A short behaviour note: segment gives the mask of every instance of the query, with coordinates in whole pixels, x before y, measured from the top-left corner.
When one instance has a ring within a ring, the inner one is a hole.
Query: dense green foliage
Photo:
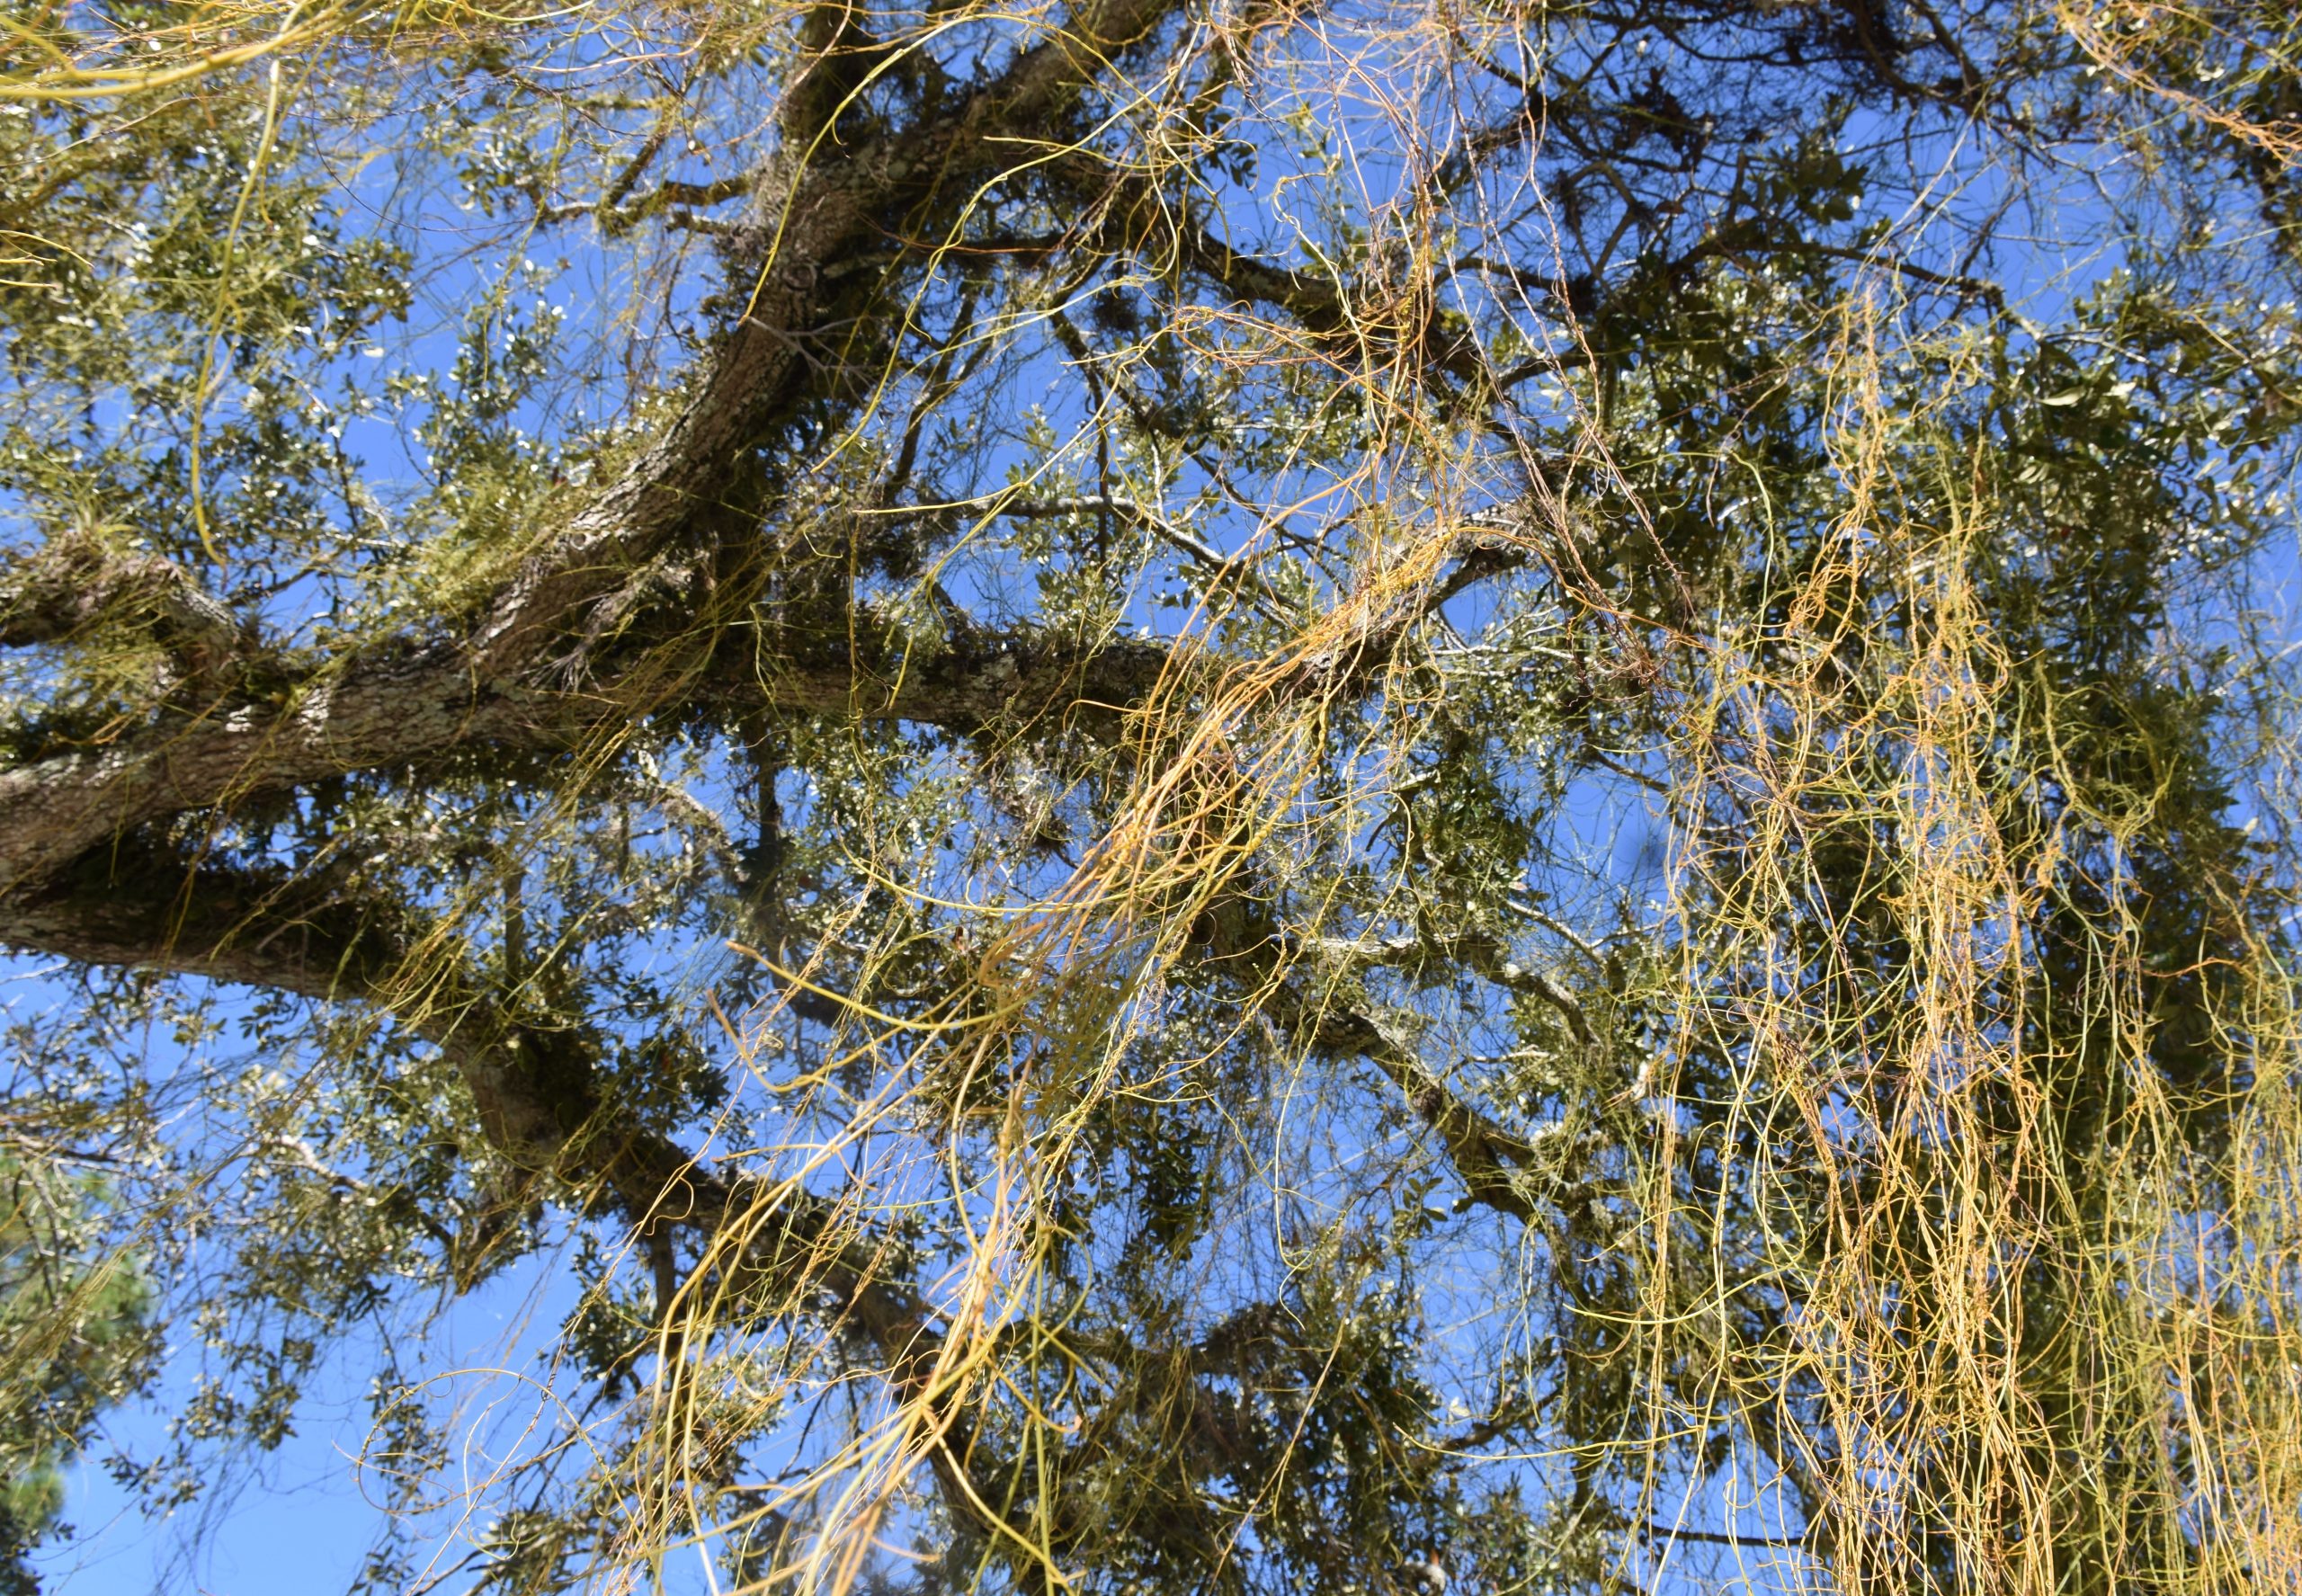
[[[12,4],[0,76],[0,942],[22,951],[0,1139],[1,1535],[31,1579],[67,1458],[86,1450],[158,1515],[285,1440],[326,1385],[367,1392],[372,1591],[683,1588],[700,1548],[720,1588],[1409,1595],[1723,1589],[2061,1593],[2271,1591],[2302,1581],[2302,1043],[2296,1011],[2292,476],[2302,441],[2302,31],[2280,5],[1964,0],[1537,0],[1489,4],[599,6],[595,8]],[[527,1292],[546,1317],[506,1372],[443,1351],[462,1306]],[[141,1400],[171,1412],[100,1445],[103,1412]]]

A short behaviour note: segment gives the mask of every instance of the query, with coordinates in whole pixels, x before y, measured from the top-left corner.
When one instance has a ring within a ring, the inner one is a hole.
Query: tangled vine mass
[[[2302,1590],[2302,23],[2284,0],[8,0],[0,59],[0,1592],[69,1588],[127,1535],[186,1590],[317,1436],[367,1506],[344,1577],[373,1593],[741,1591],[823,1596],[1499,1596],[1696,1592],[2147,1596]]]

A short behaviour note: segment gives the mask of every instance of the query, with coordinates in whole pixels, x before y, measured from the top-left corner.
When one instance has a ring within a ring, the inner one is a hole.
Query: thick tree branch
[[[1544,974],[1517,963],[1505,941],[1489,932],[1470,932],[1373,939],[1320,939],[1309,944],[1309,950],[1324,959],[1345,968],[1412,967],[1432,964],[1465,967],[1505,990],[1534,995],[1559,1012],[1576,1042],[1588,1046],[1594,1040],[1584,1006]]]
[[[125,554],[92,538],[65,535],[16,561],[0,576],[0,648],[68,643],[109,622],[147,631],[192,672],[210,670],[243,648],[247,639],[231,610],[204,591],[180,565],[157,556]]]
[[[586,682],[558,655],[559,639],[620,636],[629,625],[634,575],[675,542],[705,547],[752,532],[746,486],[758,473],[758,450],[807,400],[834,329],[854,308],[845,279],[885,253],[890,238],[938,236],[1019,153],[996,130],[1060,128],[1114,54],[1139,42],[1173,9],[1173,0],[1086,0],[1062,27],[948,109],[855,145],[817,138],[823,129],[787,119],[781,144],[753,177],[760,262],[747,310],[692,386],[692,397],[665,432],[518,566],[462,638],[448,645],[381,645],[281,690],[271,704],[220,699],[193,716],[165,710],[152,727],[96,750],[72,753],[0,773],[0,897],[39,880],[106,837],[160,817],[358,770],[424,762],[477,745],[526,751],[563,747],[641,708],[657,675]],[[945,670],[891,670],[875,695],[870,670],[780,662],[760,673],[757,696],[773,707],[980,722],[1021,692],[1042,661],[1023,646],[958,651]],[[152,594],[176,632],[210,649],[228,629],[165,561],[118,568],[110,585]],[[51,579],[28,580],[8,605],[6,642],[60,638],[84,609]],[[1140,687],[1144,655],[1117,649],[1101,662],[1114,688]]]
[[[939,1409],[941,1437],[928,1459],[952,1512],[979,1520],[981,1496],[963,1476],[973,1432],[935,1387],[940,1314],[915,1287],[888,1277],[883,1251],[851,1230],[838,1203],[794,1184],[721,1174],[619,1107],[597,1065],[602,1039],[588,1027],[514,1012],[480,989],[458,955],[417,913],[339,878],[196,862],[163,847],[133,841],[94,851],[0,909],[0,942],[84,963],[197,976],[326,1001],[372,1005],[438,1048],[471,1092],[487,1144],[515,1166],[582,1192],[599,1192],[643,1234],[683,1228],[707,1239],[706,1253],[734,1286],[817,1309],[870,1344],[894,1384]]]
[[[579,611],[615,593],[625,575],[700,520],[742,512],[745,482],[755,469],[754,450],[795,415],[815,384],[820,362],[834,357],[834,329],[845,321],[843,282],[904,236],[939,241],[984,183],[1020,158],[1011,130],[1059,128],[1113,55],[1140,41],[1173,9],[1173,0],[1087,0],[1061,28],[948,111],[852,145],[831,138],[797,101],[785,118],[781,143],[752,181],[759,259],[745,314],[692,388],[693,397],[662,436],[516,573],[470,638],[470,663],[480,680],[497,682],[531,668],[548,638],[571,629]]]
[[[183,812],[214,809],[349,772],[420,766],[480,749],[507,754],[558,753],[620,730],[674,696],[691,709],[917,720],[969,732],[1007,717],[1060,713],[1073,705],[1119,709],[1141,700],[1158,682],[1169,656],[1157,644],[1120,642],[1089,649],[1052,642],[1022,630],[1004,634],[963,628],[936,656],[910,656],[892,636],[863,637],[843,656],[826,641],[762,633],[757,650],[699,644],[642,660],[615,677],[586,684],[495,683],[476,678],[467,654],[451,646],[405,658],[370,655],[295,685],[280,703],[225,699],[198,712],[169,712],[152,727],[102,748],[76,750],[0,772],[0,902],[114,835]]]
[[[596,1065],[602,1040],[591,1029],[516,1010],[483,991],[451,945],[419,914],[342,879],[192,861],[165,848],[134,841],[93,851],[0,911],[0,942],[81,963],[191,975],[301,996],[372,1006],[438,1048],[470,1090],[486,1142],[512,1164],[576,1189],[600,1190],[637,1226],[669,1225],[716,1235],[729,1219],[772,1202],[779,1220],[754,1227],[743,1262],[784,1289],[821,1290],[890,1353],[907,1357],[932,1315],[914,1291],[882,1279],[874,1250],[860,1243],[837,1246],[835,1205],[800,1190],[772,1192],[713,1172],[673,1142],[620,1111]]]

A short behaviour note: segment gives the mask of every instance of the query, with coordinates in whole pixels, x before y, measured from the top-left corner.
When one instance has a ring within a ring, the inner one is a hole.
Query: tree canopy
[[[1229,0],[412,4],[12,0],[0,53],[0,943],[16,951],[0,1143],[0,1550],[23,1587],[60,1540],[58,1467],[85,1456],[164,1515],[290,1435],[325,1378],[369,1390],[370,1591],[721,1591],[1411,1596],[1718,1589],[1999,1593],[2264,1592],[2302,1584],[2302,1143],[2292,476],[2302,441],[2302,23],[2274,0]],[[552,1306],[529,1362],[496,1376],[426,1364],[425,1331],[515,1280]],[[114,1445],[103,1415],[168,1393],[166,1427]],[[526,1440],[475,1470],[473,1428],[511,1404]]]

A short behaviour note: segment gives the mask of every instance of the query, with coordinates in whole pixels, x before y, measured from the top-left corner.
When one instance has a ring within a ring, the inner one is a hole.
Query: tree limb
[[[514,570],[463,636],[445,644],[384,643],[277,691],[269,703],[219,698],[194,714],[162,709],[142,732],[0,772],[0,897],[39,879],[105,838],[154,819],[352,771],[425,762],[477,745],[524,750],[559,749],[641,707],[647,679],[576,683],[551,656],[556,638],[621,634],[635,573],[675,540],[710,546],[751,530],[745,484],[757,472],[757,449],[796,413],[816,382],[815,355],[842,316],[827,284],[928,216],[962,214],[978,188],[1017,158],[998,129],[1058,126],[1116,53],[1142,40],[1173,8],[1173,0],[1087,0],[1058,28],[951,107],[852,147],[817,138],[821,129],[786,125],[782,142],[750,179],[761,257],[749,305],[665,431]],[[854,669],[780,665],[763,676],[757,696],[776,707],[979,722],[1021,691],[1032,649],[963,652],[958,664],[875,697]],[[119,563],[111,587],[155,594],[177,633],[218,641],[226,629],[172,565]],[[58,640],[85,608],[59,585],[60,564],[18,584],[0,642]],[[1141,680],[1142,652],[1109,651],[1124,685]]]
[[[1167,666],[1168,652],[1157,644],[1115,641],[1095,649],[1060,644],[1022,629],[1001,633],[964,627],[933,659],[908,658],[897,638],[864,634],[842,658],[816,639],[767,638],[752,654],[700,645],[665,658],[645,657],[615,677],[581,686],[490,682],[476,677],[468,655],[451,646],[406,658],[374,653],[311,675],[268,702],[226,698],[194,712],[167,711],[151,727],[102,747],[76,749],[0,771],[0,902],[115,835],[160,818],[229,805],[349,772],[421,766],[482,748],[505,754],[558,753],[620,730],[675,695],[690,706],[928,722],[965,733],[1010,715],[1126,708],[1148,695]]]
[[[736,1244],[708,1249],[732,1287],[766,1289],[798,1309],[810,1304],[863,1337],[886,1362],[889,1381],[937,1409],[940,1439],[927,1458],[953,1513],[980,1520],[982,1498],[964,1476],[973,1431],[936,1386],[939,1311],[913,1286],[887,1278],[881,1248],[852,1236],[838,1202],[790,1182],[723,1174],[617,1107],[597,1065],[602,1040],[591,1028],[516,1012],[483,992],[417,913],[342,879],[191,860],[165,847],[134,840],[91,852],[0,907],[0,942],[85,963],[191,975],[326,1001],[373,1005],[438,1048],[471,1092],[487,1144],[514,1166],[582,1191],[597,1190],[643,1235],[677,1227]]]
[[[158,556],[125,554],[90,536],[65,534],[13,565],[0,578],[0,647],[24,647],[72,642],[105,622],[119,621],[147,629],[181,662],[194,673],[211,669],[245,647],[247,638],[231,610],[203,590],[180,565]]]

